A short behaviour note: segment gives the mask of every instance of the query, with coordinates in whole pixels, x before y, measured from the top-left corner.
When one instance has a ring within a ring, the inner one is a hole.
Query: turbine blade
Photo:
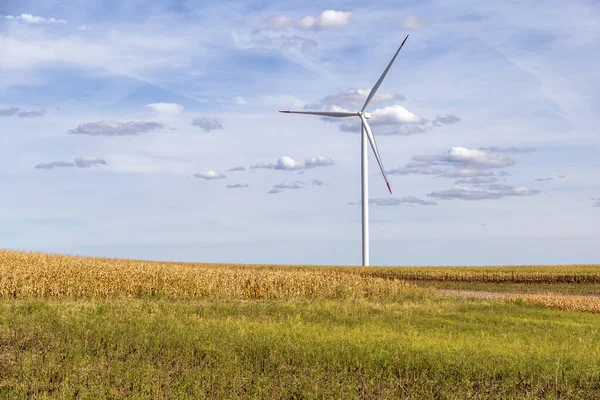
[[[362,109],[361,108],[361,112],[364,112],[375,95],[377,91],[387,74],[391,66],[392,65],[403,46],[407,39],[409,35],[407,35],[390,62],[377,82],[369,94],[365,103]]]
[[[364,129],[366,130],[367,136],[372,148],[380,168],[390,194],[392,193],[390,185],[384,168],[381,160],[376,142],[373,134],[370,127],[367,122],[364,116],[360,115]]]
[[[304,114],[324,116],[331,117],[336,117],[341,118],[346,117],[357,116],[359,112],[348,112],[326,111],[290,111],[284,110],[286,111],[278,111],[281,113],[285,113]]]

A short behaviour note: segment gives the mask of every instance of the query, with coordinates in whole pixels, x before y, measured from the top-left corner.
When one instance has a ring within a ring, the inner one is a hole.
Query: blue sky
[[[591,263],[600,260],[600,148],[598,108],[600,104],[600,3],[589,1],[507,2],[437,1],[401,2],[307,1],[69,1],[4,0],[0,5],[0,219],[0,248],[123,257],[216,262],[358,264],[360,257],[360,137],[355,121],[331,122],[314,117],[278,114],[278,109],[358,109],[406,34],[411,35],[370,107],[371,123],[394,193],[390,197],[373,158],[370,163],[372,265]]]

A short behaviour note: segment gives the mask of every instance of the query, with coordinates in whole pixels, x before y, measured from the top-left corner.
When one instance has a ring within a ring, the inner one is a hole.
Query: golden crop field
[[[502,283],[517,283],[531,286],[537,284],[595,284],[600,282],[600,265],[481,267],[345,267],[215,264],[160,262],[72,256],[0,250],[0,298],[15,299],[48,298],[97,299],[139,297],[161,297],[177,299],[230,299],[253,300],[320,299],[357,299],[390,300],[407,290],[424,291],[415,284],[423,282],[471,282],[497,283],[497,290],[502,291]],[[519,302],[575,311],[600,312],[600,296],[574,296],[550,290],[534,294],[508,294],[490,297],[509,303]],[[449,291],[438,292],[448,295]]]
[[[68,256],[9,251],[0,251],[0,298],[26,299],[31,298],[76,298],[163,297],[182,299],[261,299],[268,300],[301,298],[308,299],[379,299],[392,298],[402,289],[413,285],[403,281],[357,274],[339,273],[334,270],[296,267],[261,267],[246,265],[228,265],[152,262]]]
[[[545,266],[506,266],[484,267],[388,267],[361,269],[361,273],[369,276],[382,277],[393,279],[401,279],[413,281],[447,281],[470,282],[502,282],[525,283],[600,283],[600,265],[593,265],[567,265]]]

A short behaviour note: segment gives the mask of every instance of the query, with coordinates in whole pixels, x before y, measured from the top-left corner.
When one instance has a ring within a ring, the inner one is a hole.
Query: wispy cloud
[[[101,121],[99,122],[94,122],[81,124],[76,128],[68,131],[69,134],[99,136],[117,136],[136,135],[163,128],[162,124],[154,122],[147,122],[143,121],[135,122]]]
[[[406,166],[393,169],[387,171],[387,174],[392,175],[409,175],[413,174],[434,175],[441,175],[444,171],[438,168],[433,167],[427,163],[410,162]]]
[[[462,120],[457,116],[453,114],[444,114],[442,115],[436,115],[436,116],[433,121],[434,124],[453,124],[458,122]]]
[[[448,165],[471,168],[503,168],[514,164],[515,161],[503,155],[491,154],[484,151],[459,147],[453,147],[443,155],[428,155],[414,156],[412,160],[419,162],[426,163],[430,165]]]
[[[39,163],[33,168],[38,169],[48,169],[48,170],[56,168],[75,167],[75,165],[73,162],[59,161],[52,161],[54,162],[43,163]]]
[[[406,29],[416,30],[421,28],[423,25],[423,21],[419,18],[413,15],[409,15],[405,17],[404,17],[402,21],[402,27]]]
[[[191,125],[198,127],[204,130],[204,132],[210,132],[214,130],[224,129],[224,124],[219,119],[211,117],[196,117],[191,123]]]
[[[280,189],[304,189],[304,187],[301,182],[297,181],[295,182],[286,182],[277,184],[273,186],[273,188]]]
[[[23,14],[16,16],[9,15],[5,16],[5,19],[9,20],[22,22],[32,24],[66,24],[67,22],[66,20],[62,19],[39,17],[41,16],[35,16],[31,14],[23,13]]]
[[[256,28],[255,32],[266,31],[283,31],[295,26],[295,22],[294,19],[287,15],[281,14],[283,15],[275,15],[268,18],[261,24]]]
[[[232,168],[226,171],[230,172],[242,172],[247,170],[242,166],[237,166]]]
[[[242,188],[246,188],[250,186],[247,184],[229,184],[225,186],[227,187],[226,188],[231,189]]]
[[[514,146],[506,147],[496,146],[492,146],[490,147],[484,147],[480,148],[480,150],[492,153],[528,153],[535,152],[535,148],[531,147],[520,147]]]
[[[35,110],[27,111],[17,107],[7,107],[5,108],[0,108],[0,117],[17,116],[21,118],[35,118],[43,116],[45,112],[43,111],[37,111]]]
[[[82,157],[75,158],[74,162],[77,167],[81,168],[85,168],[100,165],[107,165],[107,162],[104,160],[96,157],[84,156],[80,156]]]
[[[66,168],[73,167],[82,168],[86,168],[109,164],[104,160],[96,157],[86,156],[82,156],[74,159],[74,162],[62,161],[55,161],[46,163],[42,163],[38,164],[33,168],[38,169],[46,169],[48,170],[56,168]]]
[[[484,188],[474,188],[463,186],[456,186],[451,189],[445,190],[433,191],[426,196],[442,200],[447,200],[458,199],[474,201],[479,200],[489,200],[512,196],[529,196],[538,194],[539,190],[532,189],[525,187],[514,187],[507,185],[490,185]]]
[[[412,196],[406,196],[399,198],[374,198],[369,200],[369,204],[374,204],[380,206],[388,206],[411,205],[421,205],[425,206],[430,205],[438,205],[438,203],[434,201],[420,199],[416,197]]]
[[[44,111],[21,111],[17,113],[17,116],[21,118],[36,118],[40,117],[44,115]]]
[[[484,177],[491,177],[495,175],[493,171],[482,169],[468,169],[460,168],[462,169],[451,170],[443,173],[439,175],[442,177],[451,178],[459,178],[463,179],[465,178]]]
[[[8,107],[4,108],[0,108],[0,117],[9,116],[15,116],[20,110],[20,108],[14,107]]]
[[[266,192],[270,194],[275,194],[280,193],[284,191],[291,190],[305,189],[303,182],[299,181],[295,181],[293,182],[287,182],[279,183],[273,186],[273,187],[270,191]]]
[[[430,200],[425,200],[412,196],[404,196],[399,198],[373,198],[369,199],[369,204],[373,204],[379,206],[389,206],[412,205],[420,205],[424,206],[433,205],[438,205],[438,203],[434,201]],[[358,202],[354,202],[348,203],[351,205],[360,205],[363,203],[360,201]]]

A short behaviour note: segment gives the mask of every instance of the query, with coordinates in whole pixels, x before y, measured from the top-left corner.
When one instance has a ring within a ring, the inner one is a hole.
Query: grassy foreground
[[[173,264],[69,257],[0,251],[0,398],[462,398],[596,398],[600,390],[600,314],[557,310],[520,301],[463,299],[442,294],[435,289],[418,287],[406,277],[409,269],[396,271],[397,276],[382,276],[396,270],[372,268],[276,267]],[[599,276],[599,266],[556,268],[556,275],[571,276]],[[553,273],[543,266],[541,272],[529,267],[519,271],[526,276]],[[552,278],[558,286],[566,284],[562,278]]]

